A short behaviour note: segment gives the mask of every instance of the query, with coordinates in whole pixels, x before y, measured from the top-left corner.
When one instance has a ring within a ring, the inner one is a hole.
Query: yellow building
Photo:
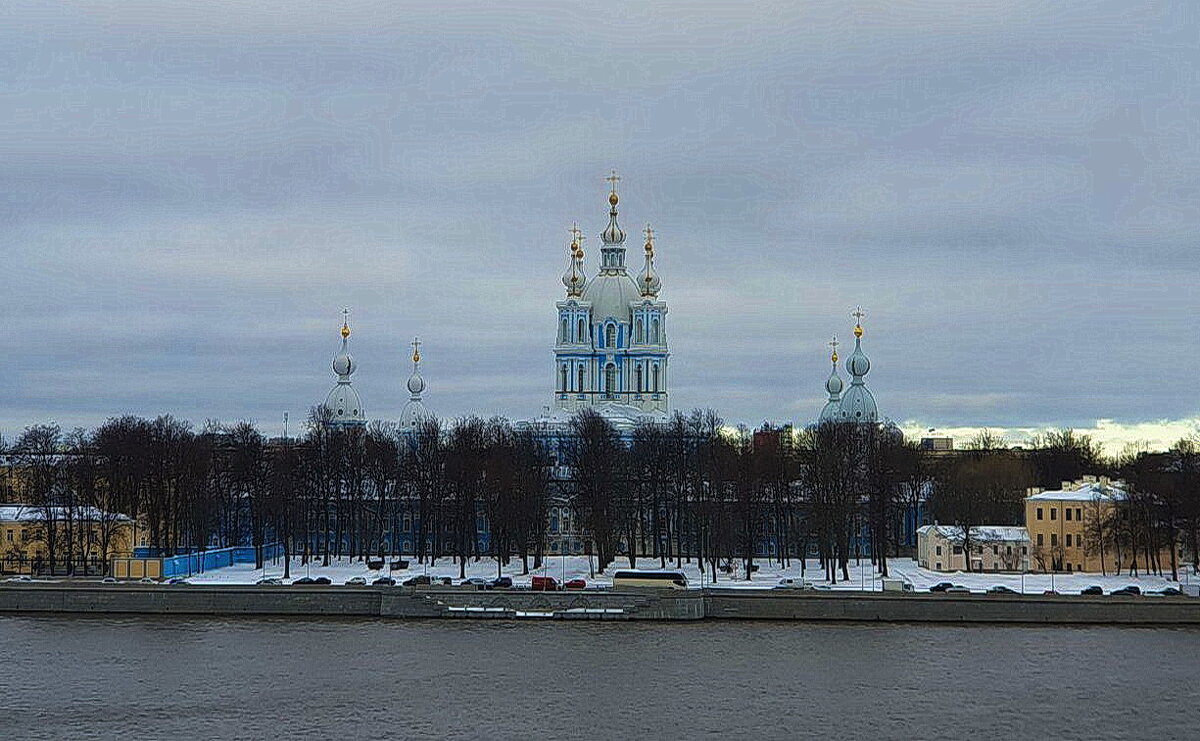
[[[976,526],[971,529],[970,545],[964,547],[964,532],[958,526],[936,525],[924,525],[917,529],[917,561],[921,567],[932,570],[950,572],[967,571],[969,555],[969,570],[973,572],[1025,571],[1029,569],[1030,560],[1029,551],[1030,540],[1025,528],[1012,526]]]
[[[1132,554],[1124,553],[1112,537],[1109,525],[1117,506],[1127,495],[1120,482],[1112,482],[1106,477],[1087,477],[1075,482],[1062,482],[1062,489],[1049,491],[1034,490],[1025,499],[1025,520],[1032,546],[1031,567],[1036,571],[1091,572],[1117,573],[1130,567]],[[1160,558],[1162,566],[1169,568],[1171,555],[1169,549],[1163,549]],[[1141,570],[1148,570],[1142,558],[1137,561]]]
[[[51,569],[49,528],[54,527],[54,555],[53,574],[106,574],[108,561],[114,556],[130,554],[132,550],[133,520],[125,515],[105,512],[89,507],[66,508],[55,507],[48,511],[44,508],[21,504],[0,505],[0,574],[50,574]]]

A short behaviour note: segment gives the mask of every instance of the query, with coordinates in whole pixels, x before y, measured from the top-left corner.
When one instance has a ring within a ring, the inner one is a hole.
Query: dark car
[[[565,582],[563,586],[564,590],[581,590],[586,588],[586,581],[581,578],[575,578]]]
[[[302,577],[297,579],[292,582],[292,585],[310,585],[314,584],[314,580],[310,577]]]
[[[558,584],[554,577],[537,575],[532,577],[531,584],[531,590],[536,591],[558,591]]]
[[[489,589],[510,589],[514,586],[511,577],[506,576],[502,576],[491,581],[488,586]]]
[[[1096,585],[1092,585],[1085,588],[1079,593],[1082,595],[1103,595],[1103,590],[1100,586]]]
[[[396,582],[393,578],[384,576],[377,578],[370,583],[375,586],[395,586]]]
[[[932,586],[928,588],[930,592],[945,592],[949,589],[955,585],[949,582],[942,582]]]
[[[987,590],[987,594],[994,594],[1015,595],[1019,594],[1017,591],[1004,585],[994,585]]]
[[[427,586],[432,584],[432,579],[427,575],[416,575],[407,579],[402,582],[402,586],[412,587],[415,586]]]
[[[312,583],[315,585],[331,585],[332,583],[330,578],[322,576],[314,578]]]
[[[1140,588],[1134,585],[1129,585],[1110,592],[1110,596],[1140,596],[1141,592]]]
[[[1164,596],[1183,596],[1183,592],[1179,588],[1168,586],[1158,590],[1157,594]]]

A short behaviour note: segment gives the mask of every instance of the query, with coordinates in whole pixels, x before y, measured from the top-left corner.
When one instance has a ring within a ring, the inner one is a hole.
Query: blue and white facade
[[[608,227],[601,233],[602,247],[597,276],[586,278],[580,232],[573,227],[570,264],[562,279],[567,297],[557,303],[558,329],[555,347],[555,389],[553,409],[570,414],[589,406],[619,416],[663,415],[669,411],[668,373],[667,304],[658,297],[662,285],[654,266],[653,230],[647,225],[644,266],[635,279],[626,267],[625,233],[617,222],[618,197],[615,186],[618,179],[613,174]]]

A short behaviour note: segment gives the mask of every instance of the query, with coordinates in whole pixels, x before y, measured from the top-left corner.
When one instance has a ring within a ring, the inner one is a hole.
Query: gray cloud
[[[120,412],[277,421],[286,409],[295,417],[325,396],[341,306],[352,306],[359,389],[371,416],[395,417],[405,400],[406,342],[423,336],[429,406],[449,416],[473,412],[529,416],[549,400],[550,351],[568,224],[581,222],[592,268],[605,209],[602,176],[613,166],[622,171],[622,222],[633,239],[646,221],[654,221],[671,324],[675,405],[716,407],[732,420],[808,420],[820,409],[829,334],[848,336],[853,305],[865,304],[872,385],[885,415],[943,427],[1089,425],[1102,417],[1121,429],[1200,414],[1194,396],[1195,237],[1200,219],[1200,143],[1195,11],[1189,4],[1112,2],[1080,7],[1027,3],[596,4],[397,7],[393,4],[95,2],[73,6],[14,1],[0,10],[0,307],[17,337],[0,366],[0,431],[47,419],[88,425]]]

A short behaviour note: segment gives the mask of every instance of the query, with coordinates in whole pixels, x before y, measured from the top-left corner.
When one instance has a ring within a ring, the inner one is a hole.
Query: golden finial
[[[649,256],[653,256],[654,248],[653,241],[654,231],[648,222],[644,232],[646,236],[645,251]]]
[[[422,343],[418,338],[414,338],[414,340],[412,343],[413,350],[412,359],[414,363],[419,363],[421,358],[419,348]]]
[[[348,326],[348,319],[349,309],[345,307],[343,311],[344,319],[343,325],[340,331],[342,338],[346,339],[350,336],[351,332],[350,328]]]
[[[604,179],[609,182],[610,182],[611,188],[609,199],[610,205],[614,207],[618,204],[619,199],[616,190],[616,184],[621,180],[614,168],[609,176]]]
[[[854,331],[855,338],[861,338],[863,334],[863,329],[861,325],[861,319],[865,317],[865,313],[859,305],[851,315],[856,318],[856,325]]]
[[[579,243],[580,241],[581,233],[577,225],[574,221],[568,232],[572,235],[572,239],[570,249],[573,255],[579,251],[580,247]]]
[[[831,360],[833,364],[837,364],[838,360],[837,348],[840,344],[837,340],[836,336],[834,336],[829,344],[832,349]]]

